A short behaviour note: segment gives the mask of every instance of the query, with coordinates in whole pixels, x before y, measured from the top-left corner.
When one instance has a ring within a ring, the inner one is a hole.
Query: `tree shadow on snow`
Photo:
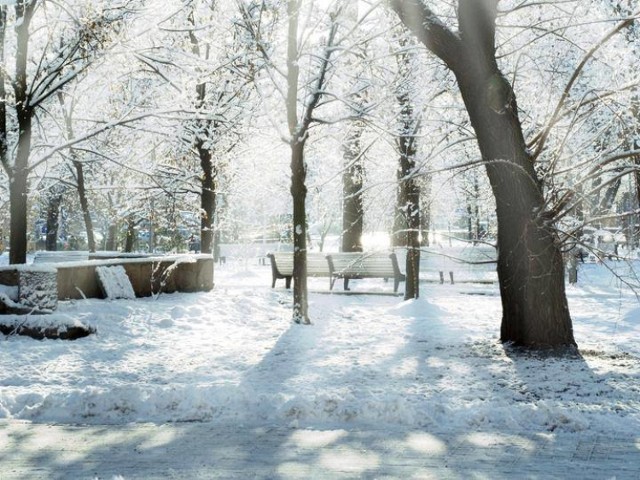
[[[549,431],[582,432],[590,429],[617,431],[639,431],[637,407],[640,403],[640,391],[636,387],[640,379],[640,358],[624,352],[585,350],[557,354],[553,352],[533,351],[505,346],[505,353],[512,363],[516,374],[512,383],[508,388],[521,391],[525,400],[535,407],[531,418],[539,427]]]
[[[318,392],[323,404],[295,395],[296,377],[306,373],[308,362],[330,360],[313,355],[319,341],[328,341],[323,334],[329,323],[320,320],[313,328],[292,324],[234,389],[237,401],[246,403],[246,409],[263,414],[263,418],[240,417],[202,423],[74,427],[35,425],[0,427],[0,463],[11,478],[82,478],[111,479],[119,474],[124,480],[142,478],[267,478],[271,479],[416,477],[446,479],[487,478],[570,478],[579,470],[585,478],[637,478],[637,459],[640,454],[640,440],[637,435],[591,435],[589,429],[591,417],[578,413],[603,408],[622,409],[640,405],[640,400],[638,358],[622,354],[614,358],[605,353],[587,351],[573,357],[557,358],[503,347],[494,340],[479,341],[456,339],[459,331],[445,312],[433,305],[407,302],[398,307],[397,321],[405,321],[403,342],[364,361],[338,367],[333,382],[344,387],[346,400],[354,398],[353,417],[338,408],[315,425],[311,409],[325,406],[332,393]],[[384,409],[403,418],[402,424],[384,423]],[[345,344],[356,353],[369,345],[364,341]],[[380,418],[366,417],[367,405],[379,409]],[[394,388],[406,388],[400,396]],[[501,422],[491,420],[504,415]]]

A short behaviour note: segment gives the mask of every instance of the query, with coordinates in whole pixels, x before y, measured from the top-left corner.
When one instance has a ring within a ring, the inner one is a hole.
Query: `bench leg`
[[[344,280],[344,289],[345,291],[349,291],[349,287],[348,286],[349,282],[349,278],[347,277],[345,277]]]
[[[273,275],[272,282],[272,288],[275,288],[276,281],[276,277],[274,276]]]
[[[285,277],[286,288],[289,289],[291,285],[291,283],[292,277],[288,276],[289,277]]]
[[[394,281],[394,293],[397,293],[399,288],[400,280],[397,278],[395,278]]]

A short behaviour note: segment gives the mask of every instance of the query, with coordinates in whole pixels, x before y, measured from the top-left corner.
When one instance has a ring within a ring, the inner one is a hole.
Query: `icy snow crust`
[[[292,425],[399,425],[443,429],[484,429],[619,433],[637,434],[640,429],[640,306],[635,296],[601,265],[585,265],[580,272],[581,284],[567,288],[577,337],[584,358],[553,359],[540,356],[507,354],[497,340],[501,313],[497,285],[422,285],[423,300],[405,302],[395,296],[310,294],[313,326],[294,325],[291,321],[291,294],[283,288],[270,289],[270,267],[231,262],[216,270],[216,289],[210,293],[161,295],[156,298],[109,301],[93,299],[60,303],[58,316],[98,327],[98,334],[72,342],[53,340],[36,341],[21,337],[0,338],[0,417],[45,422],[102,424],[106,423],[196,421],[254,424],[274,423]],[[354,291],[389,291],[393,288],[379,280],[354,281]],[[310,279],[311,291],[327,292],[326,279]]]

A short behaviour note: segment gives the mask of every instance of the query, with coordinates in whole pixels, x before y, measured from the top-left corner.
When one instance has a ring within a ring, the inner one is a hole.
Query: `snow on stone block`
[[[16,335],[27,336],[39,340],[47,339],[74,340],[82,338],[95,333],[97,330],[95,326],[85,318],[79,318],[54,313],[50,315],[7,315],[0,318],[0,333],[9,336]]]
[[[54,271],[34,271],[24,270],[19,274],[18,297],[18,303],[25,308],[31,308],[35,311],[44,312],[56,310],[58,303],[57,280],[57,273]]]
[[[123,266],[119,265],[114,266],[100,266],[96,267],[96,272],[100,284],[106,298],[111,300],[116,299],[135,299],[135,293],[130,280]]]

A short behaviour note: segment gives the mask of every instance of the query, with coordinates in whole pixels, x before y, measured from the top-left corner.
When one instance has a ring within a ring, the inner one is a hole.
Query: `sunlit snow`
[[[253,424],[282,423],[298,426],[329,423],[351,429],[354,425],[391,425],[461,429],[497,428],[503,431],[625,432],[631,434],[640,432],[640,346],[640,307],[635,296],[600,264],[581,265],[579,285],[567,288],[576,335],[583,357],[561,359],[507,352],[498,341],[501,311],[497,285],[424,283],[421,300],[404,302],[400,297],[389,295],[360,295],[356,293],[391,293],[392,287],[381,280],[353,281],[353,295],[329,294],[326,279],[309,279],[311,326],[295,325],[291,320],[291,293],[282,287],[270,289],[270,268],[256,263],[230,261],[216,269],[216,290],[206,293],[161,295],[156,298],[108,301],[94,299],[60,303],[58,314],[98,327],[98,334],[72,342],[53,340],[38,341],[16,336],[5,338],[0,356],[0,417],[44,422],[105,423],[195,421]],[[439,449],[431,438],[414,438],[416,448]],[[623,273],[624,263],[611,263]]]

